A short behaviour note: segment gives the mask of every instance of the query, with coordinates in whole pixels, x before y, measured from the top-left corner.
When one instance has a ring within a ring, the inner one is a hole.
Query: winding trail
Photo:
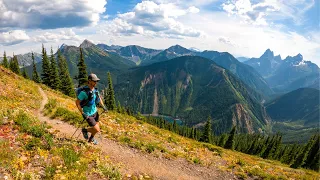
[[[141,152],[139,150],[122,145],[112,140],[104,138],[99,138],[99,145],[97,145],[102,151],[104,153],[110,157],[111,161],[115,164],[121,164],[120,172],[124,175],[129,174],[146,174],[150,176],[154,179],[158,179],[171,180],[177,179],[181,180],[212,179],[237,179],[232,173],[224,172],[213,166],[208,167],[204,167],[199,165],[192,164],[188,162],[184,159],[180,158],[173,160],[169,160],[162,158],[157,158],[152,155]],[[40,110],[36,113],[40,121],[45,122],[49,125],[55,130],[59,130],[58,136],[63,137],[70,138],[77,128],[65,122],[59,120],[51,119],[45,116],[42,112],[44,108],[45,104],[47,104],[48,100],[47,96],[39,86],[40,93],[43,98],[42,100]],[[81,130],[78,130],[74,137],[78,140],[84,140],[81,135],[77,137]]]

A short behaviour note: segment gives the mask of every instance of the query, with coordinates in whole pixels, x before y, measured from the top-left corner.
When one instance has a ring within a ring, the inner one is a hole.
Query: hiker
[[[94,137],[96,133],[100,132],[99,121],[99,115],[97,109],[96,104],[100,103],[106,113],[107,109],[104,104],[97,89],[95,87],[97,83],[100,79],[94,74],[90,74],[88,77],[88,85],[81,88],[80,90],[78,87],[77,93],[77,97],[76,104],[79,110],[83,117],[87,122],[89,124],[90,128],[86,129],[87,128],[82,128],[82,133],[85,139],[95,144],[98,144],[97,140]],[[88,132],[92,133],[91,134],[90,138],[88,138]],[[80,91],[78,94],[78,90]]]

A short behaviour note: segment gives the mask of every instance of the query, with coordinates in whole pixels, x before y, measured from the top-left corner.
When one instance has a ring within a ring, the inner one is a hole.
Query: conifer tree
[[[234,150],[235,140],[234,141],[236,130],[236,126],[233,126],[232,130],[231,130],[228,138],[225,145],[224,144],[224,148]]]
[[[226,134],[222,134],[219,139],[219,141],[218,146],[223,147],[224,147],[227,136]]]
[[[41,81],[39,76],[37,70],[34,57],[34,53],[32,52],[33,67],[32,80],[37,83],[40,83]]]
[[[201,138],[200,137],[200,141],[207,142],[207,143],[211,143],[212,140],[211,139],[212,130],[211,123],[211,116],[209,116],[205,125],[204,131]]]
[[[22,75],[25,79],[29,79],[29,78],[27,74],[25,66],[23,69]]]
[[[79,87],[86,84],[87,82],[88,75],[86,69],[86,65],[84,61],[83,51],[81,47],[80,49],[80,52],[79,63],[77,64],[79,73],[77,77],[76,78],[78,81],[78,87]]]
[[[121,113],[122,109],[121,111],[121,106],[120,101],[118,101],[117,112],[120,113]]]
[[[50,85],[50,75],[51,73],[50,62],[47,56],[47,53],[43,45],[42,46],[42,73],[41,75],[42,83],[50,87],[51,83]]]
[[[302,166],[304,163],[311,148],[314,142],[315,141],[311,138],[307,144],[305,146],[303,150],[298,156],[295,160],[294,162],[290,167],[294,168],[298,168]]]
[[[61,53],[60,49],[58,49],[58,57],[59,75],[60,75],[61,83],[60,89],[64,94],[69,96],[71,97],[75,97],[75,95],[74,86],[71,78],[70,75],[67,64],[66,60],[62,54]]]
[[[17,74],[20,75],[20,70],[18,62],[17,56],[13,55],[13,57],[10,62],[10,67],[11,71],[12,71]]]
[[[107,73],[108,84],[107,95],[106,100],[106,104],[108,108],[108,109],[113,110],[116,108],[115,99],[114,91],[113,87],[112,80],[110,72]]]
[[[9,68],[9,64],[6,56],[6,52],[4,50],[3,60],[2,64],[5,68]]]
[[[61,83],[58,70],[56,63],[56,60],[55,60],[52,48],[51,48],[50,65],[51,72],[50,77],[50,84],[51,88],[56,90],[61,89]]]
[[[319,171],[319,154],[320,148],[319,150],[320,144],[320,135],[316,135],[312,138],[314,139],[314,143],[313,143],[311,148],[309,152],[305,162],[303,166],[303,167],[312,169],[318,171]]]
[[[176,132],[177,134],[177,124],[176,120],[173,120],[173,132]]]

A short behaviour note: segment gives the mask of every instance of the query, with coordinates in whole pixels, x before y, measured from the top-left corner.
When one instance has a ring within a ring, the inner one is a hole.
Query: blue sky
[[[193,47],[203,50],[227,51],[235,56],[260,57],[266,49],[270,48],[276,55],[280,54],[283,59],[288,55],[294,56],[301,52],[305,60],[310,60],[320,65],[320,7],[319,0],[231,0],[224,1],[218,0],[151,0],[147,1],[135,0],[101,0],[87,1],[83,0],[55,1],[50,2],[46,0],[0,0],[0,52],[6,51],[9,55],[13,53],[17,54],[33,51],[40,52],[42,42],[48,49],[52,46],[54,50],[61,44],[74,45],[79,46],[85,38],[95,43],[113,44],[125,46],[134,44],[155,49],[164,49],[176,44],[179,44],[187,48]]]

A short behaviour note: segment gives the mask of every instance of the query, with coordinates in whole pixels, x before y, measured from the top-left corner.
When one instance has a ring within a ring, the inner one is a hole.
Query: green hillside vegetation
[[[300,142],[304,142],[312,136],[315,132],[319,132],[319,122],[320,114],[319,116],[320,109],[320,105],[319,98],[320,91],[316,89],[308,88],[302,88],[283,95],[270,102],[266,104],[266,108],[268,113],[274,122],[273,125],[273,130],[276,131],[283,132],[285,142],[293,142],[293,140],[297,140]]]
[[[228,71],[218,66],[212,61],[204,58],[192,56],[185,56],[167,61],[133,69],[132,71],[126,74],[119,76],[118,81],[120,83],[115,86],[116,99],[126,106],[132,107],[134,111],[144,114],[149,114],[153,113],[157,114],[168,115],[182,119],[187,126],[201,125],[209,115],[213,118],[212,125],[215,134],[220,134],[229,131],[233,124],[239,126],[241,132],[250,132],[248,133],[258,132],[259,128],[264,131],[268,131],[268,118],[263,107],[258,101],[261,100],[261,96],[244,84],[237,78]]]
[[[69,179],[87,179],[95,178],[120,179],[122,175],[119,172],[118,167],[112,165],[106,156],[100,153],[99,150],[78,141],[74,141],[59,139],[55,138],[54,133],[45,125],[40,123],[33,114],[39,109],[41,96],[38,90],[39,86],[31,81],[16,75],[11,72],[0,67],[0,86],[5,88],[0,91],[1,148],[4,153],[1,153],[0,164],[0,171],[13,178],[20,179],[44,178],[51,179],[60,179],[64,178]],[[240,178],[253,177],[266,178],[270,179],[280,177],[284,179],[294,178],[295,179],[315,179],[319,177],[319,173],[303,169],[295,170],[277,161],[265,160],[258,157],[248,155],[224,149],[210,144],[198,142],[148,124],[143,120],[138,120],[131,116],[111,111],[108,115],[101,117],[103,136],[125,144],[129,148],[135,148],[157,157],[164,157],[170,159],[184,158],[193,163],[203,166],[211,166],[218,162],[223,162],[217,167],[223,171],[232,171]],[[64,95],[45,86],[41,86],[49,98],[49,102],[45,107],[45,115],[52,117],[57,118],[75,125],[81,125],[80,120],[80,116],[74,103],[74,99]],[[312,155],[318,151],[313,145],[316,140],[315,138],[303,152],[310,151]],[[313,158],[309,154],[303,155],[299,155],[304,162]],[[293,163],[303,167],[302,163]]]
[[[122,73],[126,71],[130,68],[136,66],[134,62],[123,58],[118,55],[107,52],[101,49],[94,45],[88,46],[90,47],[83,48],[83,53],[84,59],[87,69],[86,69],[88,73],[95,73],[99,78],[100,76],[101,81],[100,85],[107,85],[107,79],[106,72],[110,71],[111,72],[116,83],[117,76]],[[75,78],[78,74],[78,69],[77,65],[79,62],[80,51],[80,47],[72,46],[65,46],[61,49],[61,54],[65,57],[69,71],[75,85],[77,82]],[[31,77],[33,67],[31,65],[26,67],[29,77]],[[40,74],[42,71],[42,62],[36,64],[36,68]],[[56,53],[55,56],[56,58],[58,53]]]
[[[240,62],[234,57],[229,53],[220,53],[218,56],[216,51],[205,51],[207,52],[200,53],[199,56],[207,58],[212,60],[217,64],[222,67],[229,70],[230,71],[250,87],[263,95],[265,99],[269,99],[268,98],[273,92],[270,88],[269,86],[262,76],[253,68],[248,65],[244,64]]]
[[[1,67],[0,68],[0,146],[1,150],[0,157],[0,174],[10,179],[92,179],[113,178],[120,179],[121,175],[118,170],[118,166],[112,164],[109,159],[104,156],[98,149],[81,142],[72,141],[67,139],[63,140],[56,137],[50,127],[40,122],[34,114],[40,109],[41,98],[38,85]],[[55,91],[58,96],[67,97]]]

